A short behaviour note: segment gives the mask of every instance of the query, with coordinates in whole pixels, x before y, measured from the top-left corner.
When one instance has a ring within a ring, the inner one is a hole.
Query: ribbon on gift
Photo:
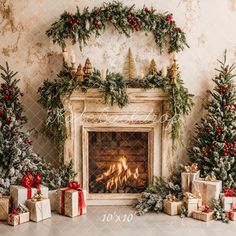
[[[80,214],[81,215],[83,214],[83,210],[85,207],[85,203],[84,194],[80,184],[78,182],[74,181],[68,183],[68,187],[67,188],[62,190],[61,199],[61,214],[64,215],[65,213],[65,192],[69,190],[74,190],[78,191],[78,203]]]
[[[31,174],[30,172],[25,175],[24,175],[22,179],[21,184],[23,187],[27,188],[27,199],[31,199],[32,197],[32,187],[33,187],[37,188],[37,192],[40,192],[40,187],[41,177],[40,173],[36,173],[34,177],[33,178],[32,172]]]
[[[184,195],[187,199],[195,199],[193,198],[201,199],[201,195],[198,191],[198,193],[194,193],[194,194],[189,192],[185,192]]]
[[[185,172],[190,173],[196,173],[198,170],[198,164],[196,163],[191,164],[193,165],[188,165],[184,166],[184,168]]]
[[[17,216],[18,226],[20,223],[20,214],[19,209],[13,209],[11,213],[10,212],[10,217],[12,217]]]
[[[201,210],[202,212],[207,213],[213,212],[212,211],[208,205],[204,205]]]
[[[169,195],[165,198],[169,201],[172,202],[176,202],[179,200],[173,195]]]
[[[211,174],[209,175],[207,175],[204,180],[207,181],[212,181],[210,182],[216,181],[216,176]]]
[[[227,188],[225,191],[224,196],[227,197],[236,197],[236,193],[234,192],[232,188]]]

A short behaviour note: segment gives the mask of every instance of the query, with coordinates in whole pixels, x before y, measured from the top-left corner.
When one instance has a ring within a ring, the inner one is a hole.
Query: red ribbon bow
[[[42,178],[40,173],[36,173],[34,177],[33,177],[32,173],[27,173],[27,174],[23,176],[21,183],[21,185],[25,187],[26,189],[27,187],[27,199],[30,199],[32,196],[32,187],[38,188],[37,189],[37,191],[40,191],[40,186],[41,178]]]
[[[78,182],[74,181],[73,182],[69,182],[68,184],[68,188],[67,188],[63,190],[62,189],[61,204],[61,214],[64,215],[65,211],[65,192],[69,190],[73,190],[71,189],[78,191],[78,203],[80,214],[81,216],[83,213],[83,209],[84,209],[86,205],[85,206],[84,194],[80,184]]]
[[[211,212],[211,210],[209,206],[208,205],[204,205],[202,208],[202,212],[207,213]]]
[[[224,196],[227,197],[236,197],[236,193],[234,192],[232,188],[227,188],[225,191]]]

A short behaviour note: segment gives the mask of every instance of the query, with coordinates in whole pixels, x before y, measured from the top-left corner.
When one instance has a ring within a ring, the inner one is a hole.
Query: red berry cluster
[[[96,29],[102,29],[102,25],[101,22],[100,24],[98,20],[94,20],[94,24]]]
[[[223,94],[227,92],[228,90],[228,88],[223,86],[219,88],[218,91],[220,94]]]
[[[11,117],[7,116],[6,118],[6,122],[9,123],[11,122]]]
[[[32,140],[27,140],[23,142],[26,144],[32,145]]]
[[[209,155],[207,151],[206,151],[204,147],[202,147],[201,149],[201,153],[202,151],[203,153],[207,158]]]
[[[217,136],[218,136],[222,135],[221,134],[224,130],[224,128],[218,126],[217,128],[216,126]]]
[[[150,12],[151,14],[151,10],[146,7],[145,9],[144,7],[145,12],[149,14]]]
[[[169,23],[175,24],[175,21],[173,19],[173,14],[168,14],[169,15],[166,15],[165,19],[167,20],[165,21],[171,22]]]
[[[233,153],[233,156],[236,156],[236,151],[235,144],[236,146],[236,141],[235,141],[232,143],[228,143],[227,140],[224,140],[224,146],[223,150],[224,156],[228,156],[228,155],[230,152]]]
[[[72,15],[71,13],[67,13],[67,16],[66,21],[69,25],[71,29],[74,29],[74,25],[79,23],[79,20]]]
[[[130,25],[130,29],[131,28],[137,31],[141,30],[141,26],[142,24],[138,18],[133,15],[129,10],[128,13],[127,19]]]

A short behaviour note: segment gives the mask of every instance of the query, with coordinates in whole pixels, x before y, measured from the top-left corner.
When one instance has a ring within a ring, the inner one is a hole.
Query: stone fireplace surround
[[[129,104],[122,109],[115,105],[111,106],[103,103],[102,96],[98,89],[89,89],[86,94],[80,91],[75,91],[69,96],[62,97],[62,101],[65,109],[65,115],[67,132],[68,136],[65,143],[64,156],[64,161],[68,162],[73,159],[74,170],[77,174],[77,179],[81,184],[83,189],[87,191],[87,201],[88,205],[131,205],[139,196],[139,194],[129,193],[102,193],[90,194],[88,190],[89,183],[88,164],[88,132],[92,131],[103,132],[148,132],[148,174],[149,184],[152,183],[154,176],[163,176],[167,177],[173,168],[172,147],[172,143],[170,138],[169,129],[163,121],[167,110],[167,97],[161,89],[155,89],[147,90],[132,88],[128,88],[127,92],[129,96]]]

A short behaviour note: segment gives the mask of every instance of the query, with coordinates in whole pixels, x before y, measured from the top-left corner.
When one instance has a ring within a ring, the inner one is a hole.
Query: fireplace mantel
[[[74,91],[70,96],[68,95],[62,97],[62,101],[65,111],[66,126],[68,136],[65,143],[64,154],[64,160],[66,163],[73,159],[74,170],[77,174],[77,180],[81,183],[83,188],[88,192],[88,132],[94,131],[115,132],[136,132],[148,132],[149,138],[149,183],[153,182],[153,176],[163,176],[167,177],[173,169],[172,144],[170,136],[170,132],[165,123],[160,121],[165,115],[168,108],[166,94],[160,89],[153,89],[147,90],[132,88],[128,88],[127,91],[129,98],[129,104],[125,107],[121,109],[116,105],[112,106],[104,104],[102,96],[98,89],[90,89],[85,93],[78,90]],[[137,199],[137,194],[87,194],[88,204],[113,204],[122,205],[130,204],[132,200]]]

